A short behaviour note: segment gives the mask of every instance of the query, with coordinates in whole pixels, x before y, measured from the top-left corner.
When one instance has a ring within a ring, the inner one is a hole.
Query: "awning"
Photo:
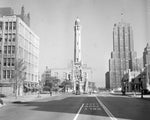
[[[27,85],[24,85],[25,88],[29,89],[31,88]]]

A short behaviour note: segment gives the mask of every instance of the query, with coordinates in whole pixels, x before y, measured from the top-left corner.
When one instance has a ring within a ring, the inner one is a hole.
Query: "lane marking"
[[[97,103],[99,102],[95,103],[84,103],[84,108],[85,112],[87,110],[95,111],[96,110],[101,110],[100,105]]]
[[[116,120],[118,119],[114,117],[114,116],[103,103],[99,100],[97,96],[95,96],[98,102],[102,107],[110,118],[112,120]]]
[[[80,112],[82,109],[84,105],[85,104],[82,104],[76,115],[73,120],[77,120],[77,116],[78,117]]]

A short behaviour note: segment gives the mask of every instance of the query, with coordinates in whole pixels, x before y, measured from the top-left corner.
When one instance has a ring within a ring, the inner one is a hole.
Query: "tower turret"
[[[74,32],[74,63],[77,64],[81,64],[81,30],[80,21],[78,17],[75,21]]]

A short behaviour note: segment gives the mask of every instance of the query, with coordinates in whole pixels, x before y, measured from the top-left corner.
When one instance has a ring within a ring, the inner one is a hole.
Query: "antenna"
[[[121,1],[122,6],[121,15],[121,21],[122,23],[125,19],[125,8],[126,4],[124,0]]]
[[[125,21],[124,20],[124,14],[122,10],[121,15],[121,22]]]

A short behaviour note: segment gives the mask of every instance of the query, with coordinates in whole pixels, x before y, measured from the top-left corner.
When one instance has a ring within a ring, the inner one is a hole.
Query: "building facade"
[[[22,9],[22,10],[20,15],[16,15],[14,14],[12,9],[10,8],[0,8],[0,54],[0,70],[1,74],[0,79],[1,89],[5,89],[4,84],[9,84],[12,76],[13,76],[14,72],[15,61],[19,60],[17,59],[22,59],[24,63],[27,68],[25,72],[26,77],[25,84],[30,87],[32,86],[36,86],[38,83],[38,74],[39,54],[39,37],[33,32],[29,26],[29,18],[27,21],[27,15],[25,18],[24,8],[23,6]],[[27,22],[28,20],[28,24],[23,20],[26,19]],[[7,92],[6,90],[2,90],[0,91]],[[8,87],[6,88],[7,89],[8,89]],[[10,88],[11,90],[11,87],[9,87]]]
[[[144,68],[143,72],[145,76],[143,80],[143,84],[145,88],[146,89],[150,91],[150,46],[148,42],[145,48],[144,47],[143,58],[143,64]]]
[[[128,71],[129,68],[132,71],[134,71],[136,68],[135,60],[137,55],[136,54],[135,50],[134,52],[133,37],[133,32],[132,28],[129,24],[122,21],[117,24],[114,24],[113,31],[113,51],[111,53],[111,57],[109,61],[109,68],[110,84],[110,88],[112,89],[116,88],[120,88],[121,86],[121,80],[123,76],[125,71]]]
[[[150,47],[148,43],[147,44],[145,48],[144,47],[143,58],[143,65],[145,68],[147,64],[148,66],[150,63]]]

